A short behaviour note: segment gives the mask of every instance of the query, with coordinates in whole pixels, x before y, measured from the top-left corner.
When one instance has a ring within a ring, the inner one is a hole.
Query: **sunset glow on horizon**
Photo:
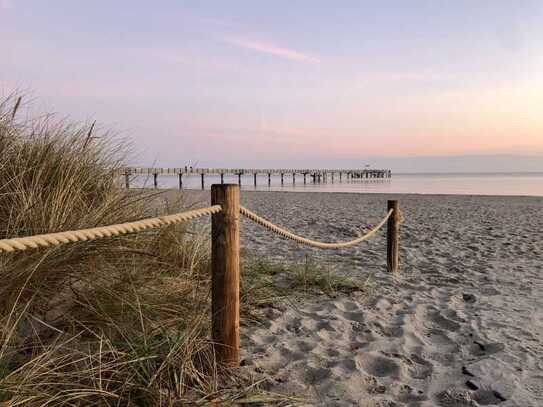
[[[141,164],[181,165],[189,161],[211,166],[282,165],[287,160],[309,162],[325,158],[341,167],[344,161],[365,157],[404,157],[500,154],[504,155],[543,155],[543,1],[449,2],[350,1],[335,5],[329,2],[188,2],[166,1],[158,3],[97,1],[86,4],[64,0],[49,3],[27,0],[0,0],[0,91],[5,94],[15,89],[30,93],[45,109],[80,120],[97,120],[103,128],[113,128],[133,140]]]

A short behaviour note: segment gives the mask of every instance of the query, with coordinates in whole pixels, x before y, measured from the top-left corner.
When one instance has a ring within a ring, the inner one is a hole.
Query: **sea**
[[[242,176],[241,183],[242,190],[255,191],[334,192],[365,193],[439,194],[470,195],[533,196],[543,196],[543,171],[534,173],[393,173],[391,179],[358,179],[348,180],[344,174],[341,182],[337,173],[333,178],[329,175],[326,182],[314,183],[308,174],[304,185],[303,175],[297,174],[294,182],[291,174],[285,174],[282,186],[280,176],[271,176],[271,186],[268,186],[268,178],[265,174],[257,176],[257,187],[254,186],[254,179],[252,174]],[[178,176],[158,176],[158,188],[165,189],[178,188]],[[183,189],[201,189],[201,180],[200,175],[183,176]],[[153,176],[141,176],[131,180],[131,186],[153,188]],[[220,183],[220,176],[205,175],[205,189],[209,189],[211,184]],[[238,183],[238,177],[234,175],[230,176],[224,175],[224,183]]]

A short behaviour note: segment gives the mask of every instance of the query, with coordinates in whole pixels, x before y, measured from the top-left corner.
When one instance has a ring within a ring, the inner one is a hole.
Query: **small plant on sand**
[[[300,288],[304,290],[319,290],[328,295],[334,296],[340,293],[349,293],[355,291],[363,291],[362,285],[353,279],[339,274],[333,269],[319,265],[311,257],[306,257],[304,261],[294,264],[287,268],[287,271],[292,278],[296,288]]]
[[[317,264],[311,257],[306,257],[303,261],[288,263],[276,263],[264,260],[249,260],[245,262],[242,274],[242,288],[253,294],[258,292],[258,295],[251,295],[247,303],[252,308],[274,304],[279,300],[291,297],[297,293],[311,293],[316,294],[323,293],[330,296],[334,296],[341,293],[350,293],[356,291],[366,291],[367,285],[356,280],[340,274],[334,270]]]

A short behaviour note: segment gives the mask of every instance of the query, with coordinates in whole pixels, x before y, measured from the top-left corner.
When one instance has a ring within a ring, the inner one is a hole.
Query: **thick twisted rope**
[[[305,245],[323,249],[336,249],[352,247],[368,239],[378,232],[381,227],[386,223],[393,212],[391,208],[382,221],[367,233],[353,240],[345,242],[331,243],[321,242],[308,239],[297,235],[285,229],[278,226],[263,218],[241,205],[240,210],[241,214],[256,223],[281,236],[299,243]]]
[[[94,240],[102,238],[122,235],[184,222],[204,216],[214,214],[221,211],[221,205],[215,205],[213,206],[155,218],[151,218],[138,221],[100,227],[78,230],[37,235],[29,237],[6,239],[0,240],[0,252],[10,252],[24,250],[31,248],[46,247],[50,247],[68,243],[75,242]]]

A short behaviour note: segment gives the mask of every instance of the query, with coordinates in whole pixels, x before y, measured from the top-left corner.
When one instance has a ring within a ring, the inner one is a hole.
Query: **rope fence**
[[[349,248],[367,240],[378,232],[381,228],[388,220],[393,213],[393,209],[390,209],[382,221],[367,233],[351,241],[334,243],[328,243],[316,241],[302,237],[276,225],[244,207],[240,207],[240,213],[252,221],[277,234],[283,237],[304,245],[322,249],[336,249]]]
[[[395,273],[399,271],[399,232],[401,217],[398,200],[388,201],[387,214],[378,224],[365,234],[349,241],[333,243],[315,241],[295,234],[275,224],[240,205],[238,184],[216,184],[211,187],[211,206],[169,215],[113,225],[0,240],[0,252],[12,252],[59,246],[65,244],[118,236],[181,223],[206,216],[212,215],[212,248],[211,255],[212,277],[212,335],[218,362],[228,366],[239,366],[239,284],[240,276],[239,265],[240,249],[239,238],[240,234],[239,221],[241,215],[276,234],[300,244],[322,249],[340,249],[352,247],[374,236],[383,226],[387,223],[387,264],[388,270]]]
[[[20,251],[42,247],[51,247],[69,243],[94,240],[108,237],[112,237],[122,235],[184,222],[204,216],[216,214],[221,211],[221,205],[215,205],[206,208],[198,209],[176,214],[153,218],[146,219],[138,221],[106,226],[78,230],[36,235],[28,237],[6,239],[0,240],[0,252],[7,252]]]

